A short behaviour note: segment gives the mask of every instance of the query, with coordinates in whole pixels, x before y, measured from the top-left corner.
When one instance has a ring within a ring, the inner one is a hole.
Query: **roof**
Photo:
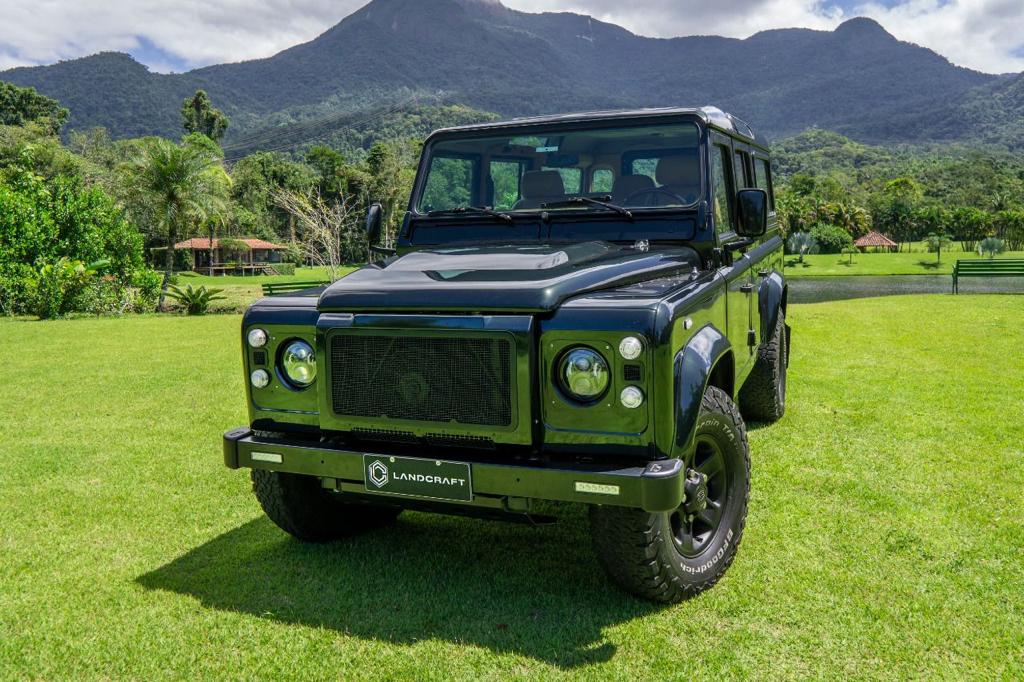
[[[518,128],[563,123],[576,123],[597,120],[608,120],[681,116],[695,116],[710,125],[729,133],[743,137],[765,147],[768,145],[767,140],[756,134],[746,122],[713,106],[701,107],[669,107],[597,111],[519,118],[498,122],[488,122],[442,129],[434,132],[431,136],[459,132],[481,131],[511,128]]]
[[[194,238],[180,242],[175,245],[175,249],[207,250],[211,248],[220,248],[221,239],[213,239],[212,247],[209,238],[202,238]],[[229,241],[241,242],[246,244],[252,250],[285,250],[287,247],[269,242],[259,239],[239,239],[229,238]]]
[[[876,231],[872,231],[854,242],[854,246],[859,247],[894,247],[898,244],[884,235]]]

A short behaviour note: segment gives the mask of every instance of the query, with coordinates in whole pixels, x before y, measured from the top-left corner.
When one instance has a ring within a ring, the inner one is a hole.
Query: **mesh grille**
[[[398,419],[471,425],[508,426],[512,424],[512,387],[513,357],[511,340],[503,338],[422,337],[339,333],[333,336],[330,343],[332,408],[337,415],[379,419]]]

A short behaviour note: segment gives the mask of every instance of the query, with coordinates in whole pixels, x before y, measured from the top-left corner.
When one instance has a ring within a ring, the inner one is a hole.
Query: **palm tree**
[[[175,245],[179,238],[195,233],[199,225],[214,219],[226,210],[230,180],[222,165],[219,155],[209,146],[193,144],[187,141],[179,145],[161,138],[152,138],[145,141],[137,157],[127,164],[124,170],[129,176],[129,185],[137,194],[137,203],[152,222],[154,227],[166,240],[164,276],[158,308],[165,311],[165,301],[174,266]]]
[[[941,252],[944,247],[948,247],[952,242],[950,236],[944,233],[933,233],[928,234],[924,239],[929,251],[933,251],[937,253],[937,262],[941,262]]]

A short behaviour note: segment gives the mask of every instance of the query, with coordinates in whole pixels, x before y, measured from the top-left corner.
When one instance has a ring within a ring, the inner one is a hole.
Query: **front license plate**
[[[363,459],[365,488],[370,493],[422,498],[472,502],[471,464],[438,460],[372,455],[364,454]]]

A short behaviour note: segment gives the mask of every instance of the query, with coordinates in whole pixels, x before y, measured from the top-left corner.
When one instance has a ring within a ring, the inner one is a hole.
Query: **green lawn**
[[[323,281],[330,280],[326,268],[318,267],[305,267],[297,269],[295,275],[269,276],[219,276],[213,277],[192,272],[178,272],[178,286],[183,287],[191,285],[195,288],[202,286],[221,289],[224,299],[213,302],[211,312],[241,312],[254,301],[262,297],[262,285],[292,282]],[[341,268],[342,277],[358,268],[357,266]]]
[[[804,256],[804,263],[800,263],[797,256],[787,255],[785,261],[785,273],[787,277],[861,275],[951,275],[953,267],[957,259],[980,258],[976,252],[964,252],[957,246],[947,252],[943,252],[941,262],[937,261],[935,254],[917,251],[900,253],[867,253],[854,255],[853,264],[849,263],[849,256],[836,254],[820,254]],[[1024,252],[1010,252],[997,256],[1000,258],[1024,258]]]
[[[244,473],[222,468],[221,431],[244,422],[237,316],[157,317],[39,322],[0,320],[0,578],[0,679],[550,679],[919,678],[1024,677],[1024,456],[1020,415],[1024,413],[1024,368],[1019,351],[1024,312],[1020,297],[963,295],[873,299],[790,307],[794,327],[789,412],[780,425],[752,430],[753,488],[748,528],[735,565],[717,587],[695,600],[668,608],[640,602],[611,587],[595,562],[582,513],[571,510],[563,524],[539,529],[408,513],[391,529],[332,546],[304,546],[288,538],[262,517]]]

